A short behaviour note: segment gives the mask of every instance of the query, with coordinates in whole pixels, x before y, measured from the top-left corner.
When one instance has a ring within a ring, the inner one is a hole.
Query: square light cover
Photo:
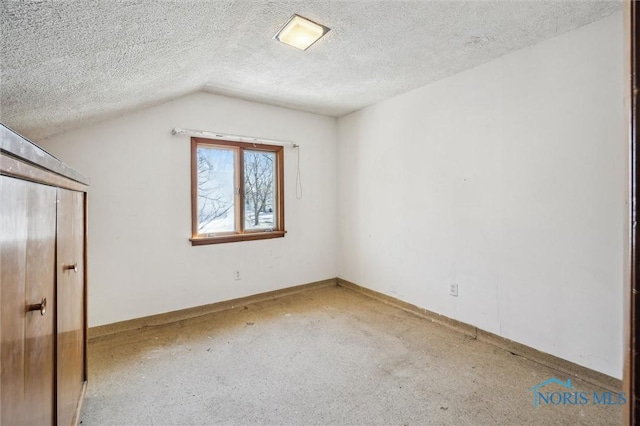
[[[290,19],[278,32],[274,37],[276,40],[302,50],[306,50],[308,48],[330,30],[329,28],[309,20],[301,16],[294,14]]]

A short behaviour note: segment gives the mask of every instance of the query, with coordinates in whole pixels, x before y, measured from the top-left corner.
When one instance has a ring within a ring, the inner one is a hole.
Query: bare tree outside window
[[[199,138],[192,137],[191,141],[192,217],[192,245],[201,245],[277,238],[285,236],[284,219],[284,150],[282,146]]]
[[[222,150],[207,148],[199,148],[197,151],[197,180],[198,202],[198,230],[201,232],[208,228],[214,228],[212,231],[228,227],[223,224],[212,227],[214,221],[228,217],[230,210],[234,207],[233,198],[233,182],[229,189],[229,183],[221,178],[229,162],[233,165],[233,152],[228,150]]]
[[[245,216],[245,222],[247,226],[251,228],[273,228],[274,201],[275,153],[244,150],[244,167],[245,201],[246,205]]]

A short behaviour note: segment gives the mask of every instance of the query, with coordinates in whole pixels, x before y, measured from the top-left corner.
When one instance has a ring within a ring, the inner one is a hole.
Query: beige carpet
[[[532,387],[552,377],[565,381],[566,377],[548,368],[347,289],[333,286],[168,325],[99,338],[89,344],[89,383],[81,420],[83,425],[285,424],[296,425],[386,424],[393,425],[538,425],[620,424],[622,408],[615,405],[558,405],[544,404],[534,409]],[[572,378],[573,392],[587,392],[588,396],[604,390]],[[550,392],[564,392],[565,388],[553,383],[545,388]]]

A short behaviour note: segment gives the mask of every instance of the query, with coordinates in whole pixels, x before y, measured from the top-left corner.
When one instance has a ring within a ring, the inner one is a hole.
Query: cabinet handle
[[[78,271],[77,263],[73,264],[63,265],[63,270],[73,270],[74,273],[77,273]]]
[[[27,311],[37,311],[39,310],[42,316],[44,316],[46,312],[46,306],[47,302],[46,297],[43,297],[41,303],[27,305]]]

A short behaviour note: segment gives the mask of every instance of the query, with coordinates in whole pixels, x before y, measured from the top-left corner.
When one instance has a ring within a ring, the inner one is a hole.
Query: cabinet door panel
[[[51,187],[0,175],[0,335],[1,345],[0,424],[5,425],[28,424],[49,424],[53,423],[54,359],[54,335],[55,302],[54,283],[56,215],[56,189]],[[43,316],[39,310],[27,311],[28,304],[39,304],[44,297],[48,302]]]
[[[85,299],[84,231],[85,227],[84,204],[84,193],[58,189],[57,228],[57,302],[59,307],[57,321],[57,415],[58,425],[68,425],[72,423],[77,405],[80,399],[85,378],[85,317],[84,313]]]

